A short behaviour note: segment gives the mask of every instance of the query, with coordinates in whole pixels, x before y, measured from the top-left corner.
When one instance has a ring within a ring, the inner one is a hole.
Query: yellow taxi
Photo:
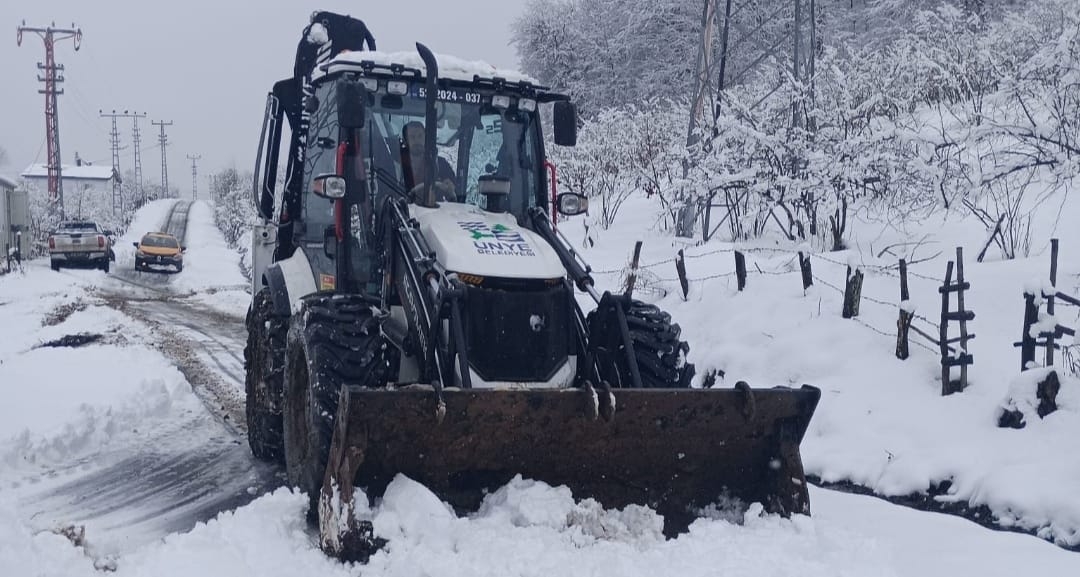
[[[173,235],[161,232],[152,232],[144,235],[140,242],[133,243],[137,250],[135,256],[135,269],[149,271],[154,270],[158,267],[173,267],[177,273],[183,270],[183,254],[186,250]]]

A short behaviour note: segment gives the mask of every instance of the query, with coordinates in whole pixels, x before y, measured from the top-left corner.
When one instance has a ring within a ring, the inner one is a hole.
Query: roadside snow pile
[[[175,395],[189,387],[178,371],[159,354],[146,348],[117,346],[147,334],[147,329],[114,309],[98,306],[95,298],[87,294],[90,285],[80,285],[82,275],[57,274],[36,263],[26,274],[0,279],[0,301],[12,300],[0,308],[0,325],[11,330],[10,337],[0,341],[0,392],[5,400],[0,405],[0,460],[6,468],[48,460],[60,460],[96,448],[143,417],[159,415]],[[103,335],[98,341],[79,348],[62,347],[36,348],[43,343],[81,334]]]
[[[963,520],[904,509],[867,497],[810,489],[816,516],[786,519],[749,512],[739,523],[699,519],[687,533],[673,540],[647,539],[624,535],[590,536],[561,517],[576,506],[568,495],[541,483],[515,482],[509,499],[491,498],[482,513],[459,518],[421,486],[401,477],[390,484],[386,499],[374,510],[376,525],[391,541],[365,565],[340,564],[319,551],[303,520],[307,497],[282,488],[197,527],[108,560],[118,577],[186,577],[193,574],[238,577],[334,576],[409,577],[434,574],[441,577],[618,575],[629,577],[732,575],[903,577],[929,577],[973,574],[982,577],[1011,577],[1035,566],[1044,575],[1071,575],[1080,569],[1080,557],[1027,536],[988,531]],[[0,574],[91,576],[94,564],[105,562],[89,529],[82,548],[48,532],[32,533],[0,502]]]
[[[39,342],[38,332],[44,323],[55,322],[86,306],[85,300],[91,288],[105,276],[100,271],[64,270],[58,273],[50,270],[46,259],[24,263],[24,272],[0,276],[0,324],[3,328],[4,338],[0,339],[0,369],[6,360],[29,349]],[[0,378],[0,394],[10,385]]]
[[[6,392],[6,400],[0,407],[0,463],[12,468],[62,462],[67,459],[103,449],[114,438],[129,435],[151,420],[164,418],[177,409],[176,404],[195,400],[184,377],[160,355],[141,347],[94,346],[78,349],[40,349],[30,352],[0,366],[0,382],[22,384]]]
[[[177,291],[195,293],[193,299],[218,311],[236,316],[243,316],[250,301],[247,279],[243,275],[240,265],[240,254],[229,247],[214,221],[213,209],[205,202],[199,201],[192,205],[188,218],[184,272],[174,277],[172,285]]]
[[[970,388],[959,394],[941,397],[939,349],[912,332],[910,358],[901,362],[895,356],[899,282],[895,272],[865,265],[896,265],[859,252],[811,254],[815,285],[803,291],[796,255],[764,241],[757,246],[740,245],[749,273],[746,290],[736,291],[732,245],[715,241],[706,246],[684,245],[666,235],[649,233],[656,210],[646,198],[628,201],[618,223],[609,230],[589,229],[596,246],[584,242],[581,224],[571,221],[559,226],[596,270],[600,289],[616,290],[635,240],[645,240],[640,262],[666,281],[667,297],[655,301],[681,325],[700,379],[709,369],[723,370],[719,386],[731,386],[740,379],[758,387],[814,385],[822,389],[822,399],[801,447],[806,472],[828,482],[850,481],[884,496],[903,497],[949,486],[938,501],[987,506],[1001,525],[1022,528],[1066,546],[1080,547],[1080,494],[1074,489],[1080,476],[1080,447],[1080,414],[1071,408],[1079,387],[1073,380],[1062,380],[1060,411],[1021,431],[998,428],[999,410],[1019,369],[1020,353],[1013,346],[1023,325],[1023,288],[1027,279],[1048,274],[1048,257],[979,263],[968,255],[964,276],[972,285],[965,295],[965,308],[977,314],[969,329],[979,336],[968,345],[975,361],[969,372]],[[916,326],[936,336],[941,302],[939,288],[951,250],[943,250],[945,256],[911,266],[909,309],[917,311]],[[927,251],[965,245],[969,255],[977,252],[982,233],[969,227],[929,221],[906,235],[930,234]],[[857,319],[842,319],[843,287],[848,263],[864,264],[863,298]],[[1062,241],[1059,279],[1077,274],[1080,244]],[[672,257],[683,247],[690,284],[689,298],[683,302]],[[1074,309],[1058,308],[1059,322],[1080,328]],[[877,245],[903,240],[872,238]]]

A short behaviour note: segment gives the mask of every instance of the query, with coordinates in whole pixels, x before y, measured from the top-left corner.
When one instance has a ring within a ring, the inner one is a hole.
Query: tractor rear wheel
[[[633,387],[633,372],[623,344],[623,325],[619,318],[619,308],[625,320],[625,329],[632,344],[632,354],[642,386],[646,388],[688,388],[695,373],[694,365],[685,361],[690,346],[681,338],[681,326],[671,322],[671,316],[656,306],[622,296],[605,293],[599,306],[587,316],[590,346],[600,367],[601,377],[615,387]]]
[[[386,382],[387,372],[385,345],[369,302],[356,295],[313,295],[303,299],[300,312],[295,314],[288,333],[284,388],[283,419],[286,470],[289,483],[307,493],[310,501],[307,520],[314,525],[318,520],[318,499],[323,485],[341,389],[345,384],[372,387],[382,386]]]
[[[255,457],[267,461],[284,462],[282,431],[282,398],[285,357],[285,344],[289,320],[274,314],[272,299],[268,289],[264,288],[256,294],[246,319],[248,338],[244,351],[245,365],[246,413],[249,445]]]

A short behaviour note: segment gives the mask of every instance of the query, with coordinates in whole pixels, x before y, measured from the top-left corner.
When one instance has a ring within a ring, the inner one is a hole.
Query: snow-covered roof
[[[4,175],[0,174],[0,184],[8,188],[15,188],[18,186],[18,182]]]
[[[80,166],[76,165],[61,165],[61,170],[62,178],[67,179],[90,180],[110,180],[113,176],[113,171],[111,166],[98,165],[87,165],[85,164]],[[48,177],[48,169],[46,164],[33,164],[21,173],[22,177],[31,179]]]
[[[369,51],[342,52],[315,71],[314,77],[341,70],[355,69],[363,62],[368,61],[379,66],[400,65],[425,72],[424,64],[418,53],[414,51],[391,52]],[[533,84],[539,84],[536,80],[522,73],[507,69],[499,69],[481,60],[468,61],[451,55],[436,54],[439,77],[467,81],[473,81],[475,76],[487,79],[499,77],[509,82],[527,82]]]

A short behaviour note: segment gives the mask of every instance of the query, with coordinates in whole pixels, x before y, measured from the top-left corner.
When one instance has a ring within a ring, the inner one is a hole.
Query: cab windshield
[[[479,178],[486,174],[508,179],[510,183],[509,211],[522,218],[528,208],[537,204],[542,193],[538,180],[540,173],[535,109],[522,110],[516,97],[503,97],[493,104],[492,94],[470,89],[440,89],[436,108],[438,121],[436,135],[437,157],[433,184],[437,202],[462,202],[485,208],[486,198],[478,192]],[[369,119],[361,134],[373,193],[379,195],[395,191],[407,193],[426,184],[424,157],[425,93],[422,81],[409,82],[404,94],[389,93],[386,81],[381,81],[378,90],[370,94]],[[401,92],[402,83],[393,92]]]
[[[178,243],[173,237],[157,236],[148,236],[143,237],[141,244],[146,247],[169,248],[180,248]]]

